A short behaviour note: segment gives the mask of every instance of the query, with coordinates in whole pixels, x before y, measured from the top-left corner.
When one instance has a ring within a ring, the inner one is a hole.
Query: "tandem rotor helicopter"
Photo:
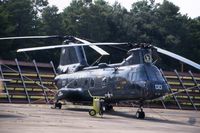
[[[145,118],[145,114],[143,110],[143,105],[144,101],[148,100],[152,100],[166,95],[169,91],[169,87],[165,79],[159,69],[154,65],[152,56],[157,52],[169,56],[189,65],[194,67],[200,70],[200,65],[190,60],[176,54],[160,48],[151,45],[143,44],[139,45],[129,44],[133,47],[128,52],[128,57],[120,63],[114,64],[99,63],[98,65],[94,66],[89,66],[87,60],[86,55],[84,50],[84,46],[88,46],[90,47],[102,55],[108,55],[110,54],[97,46],[102,45],[125,45],[129,43],[93,43],[76,37],[70,36],[27,36],[23,37],[10,37],[0,38],[0,40],[27,39],[34,39],[41,38],[45,39],[54,38],[60,38],[64,40],[62,45],[27,48],[17,50],[17,52],[22,52],[40,50],[50,49],[61,48],[60,61],[58,68],[58,74],[55,78],[55,83],[58,89],[59,89],[55,97],[55,108],[62,108],[61,100],[66,100],[71,102],[92,101],[93,99],[93,105],[97,106],[98,105],[100,109],[99,110],[94,108],[88,111],[91,116],[98,114],[96,113],[103,114],[102,109],[104,106],[106,111],[112,109],[112,105],[109,103],[125,100],[131,100],[138,101],[139,105],[140,105],[138,110],[136,113],[136,117],[141,119]],[[96,99],[98,102],[94,103]]]

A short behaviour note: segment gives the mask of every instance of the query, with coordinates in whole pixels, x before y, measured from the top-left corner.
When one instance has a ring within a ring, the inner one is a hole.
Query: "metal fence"
[[[53,103],[54,95],[57,89],[54,83],[54,78],[56,74],[55,68],[53,62],[47,63],[38,63],[34,60],[31,62],[26,62],[18,61],[16,58],[15,61],[0,60],[0,76],[6,79],[10,79],[12,81],[3,83],[4,91],[5,95],[0,95],[0,103],[27,103],[31,104],[35,103],[39,104],[44,103],[48,104],[49,103]],[[171,95],[166,97],[165,100],[152,101],[145,106],[151,107],[171,109],[183,109],[200,110],[200,73],[193,73],[190,71],[182,73],[176,70],[172,71],[163,71],[161,70],[166,80],[170,86]]]

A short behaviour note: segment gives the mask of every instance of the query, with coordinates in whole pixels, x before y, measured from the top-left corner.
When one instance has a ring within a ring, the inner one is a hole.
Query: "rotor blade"
[[[93,49],[99,53],[99,54],[104,55],[111,55],[99,47],[94,45],[89,45],[89,47]]]
[[[122,42],[122,43],[113,43],[113,42],[110,43],[110,42],[99,42],[99,43],[92,43],[88,41],[79,38],[80,38],[74,37],[77,40],[84,43],[84,44],[88,44],[89,45],[89,44],[93,44],[93,45],[123,45],[123,44],[129,44],[127,42]],[[90,43],[88,44],[88,43]]]
[[[76,37],[74,37],[75,39],[83,43],[87,44],[88,43],[92,43],[90,42]]]
[[[90,43],[93,45],[100,45],[98,46],[105,45],[119,45],[128,44],[126,43],[114,43],[102,42],[103,43],[100,42],[98,43]]]
[[[123,43],[92,43],[88,44],[90,43],[84,44],[79,44],[73,43],[69,45],[68,44],[60,45],[49,46],[37,47],[28,48],[18,49],[17,52],[21,52],[32,51],[41,50],[52,49],[65,47],[69,47],[84,46],[88,46],[103,45],[114,45],[125,44]]]
[[[89,45],[89,47],[93,49],[97,52],[102,55],[110,55],[110,54],[106,52],[106,51],[99,47],[94,45]],[[91,42],[85,40],[75,37],[74,36],[75,39],[85,44],[91,44]]]
[[[0,38],[0,40],[10,40],[23,39],[41,39],[54,38],[60,38],[62,37],[57,35],[53,35],[51,36],[28,36],[14,37],[8,37]]]
[[[128,51],[128,50],[120,47],[114,46],[110,46],[112,45],[108,46],[108,47],[113,48],[120,51],[127,53]]]
[[[99,47],[97,48],[97,46],[94,45],[89,45],[92,48],[101,54],[101,55],[109,55],[110,54],[105,51],[103,49],[99,48]],[[92,43],[98,45],[98,44],[102,44],[102,45],[121,45],[121,44],[127,44],[127,43]],[[74,37],[77,40],[86,44],[88,43],[91,44],[91,42],[75,37]],[[102,51],[99,51],[101,49]],[[104,52],[103,52],[104,51]],[[127,52],[127,51],[126,52]],[[103,53],[102,52],[103,52]]]
[[[159,53],[161,53],[171,57],[185,63],[196,68],[200,70],[200,65],[192,61],[181,56],[166,50],[156,47],[155,47]]]
[[[67,47],[71,45],[53,45],[55,46],[50,46],[36,47],[28,48],[18,49],[17,52],[20,52],[33,51],[41,50],[52,49],[58,48]]]

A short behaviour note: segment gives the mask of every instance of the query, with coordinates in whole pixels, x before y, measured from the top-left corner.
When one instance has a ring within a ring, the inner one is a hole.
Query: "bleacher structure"
[[[0,103],[28,103],[30,104],[35,103],[39,104],[40,103],[52,103],[53,101],[54,95],[57,90],[57,89],[54,84],[54,78],[56,74],[55,68],[53,63],[51,61],[48,65],[48,63],[38,63],[34,60],[31,62],[26,62],[18,61],[16,58],[15,61],[0,60],[0,76],[4,79],[10,79],[11,81],[3,83],[4,91],[5,94],[0,96]]]
[[[32,62],[28,62],[18,61],[16,58],[14,61],[0,60],[0,77],[6,79],[11,79],[11,82],[4,82],[3,85],[5,95],[0,95],[0,103],[17,103],[40,104],[49,104],[53,103],[55,93],[56,93],[57,89],[54,82],[54,78],[56,75],[56,71],[53,62],[47,63],[37,63],[34,59]],[[179,72],[176,70],[170,72],[161,70],[161,71],[169,85],[170,89],[171,95],[166,97],[164,100],[150,102],[147,106],[152,107],[170,109],[181,109],[200,110],[200,73],[192,73],[191,71],[187,72]]]

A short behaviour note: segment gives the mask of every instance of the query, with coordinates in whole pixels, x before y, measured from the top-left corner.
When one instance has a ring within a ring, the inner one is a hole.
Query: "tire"
[[[144,119],[145,117],[145,113],[142,111],[137,111],[136,114],[136,118],[139,119]]]
[[[140,117],[140,112],[138,110],[136,113],[136,118],[139,119]]]
[[[89,110],[89,115],[91,116],[95,116],[96,115],[96,111],[94,109],[90,109],[92,110]]]
[[[113,106],[108,104],[106,105],[105,106],[105,111],[109,111],[107,112],[112,111],[113,111]]]
[[[62,108],[62,104],[60,103],[55,103],[55,108],[61,109]]]
[[[142,110],[142,112],[140,112],[140,119],[144,119],[145,118],[145,114]]]
[[[112,105],[108,105],[108,111],[113,111],[114,110]]]
[[[62,104],[60,102],[58,105],[59,110],[60,109],[62,108]]]
[[[103,116],[104,111],[102,110],[100,110],[99,113],[100,116]]]

